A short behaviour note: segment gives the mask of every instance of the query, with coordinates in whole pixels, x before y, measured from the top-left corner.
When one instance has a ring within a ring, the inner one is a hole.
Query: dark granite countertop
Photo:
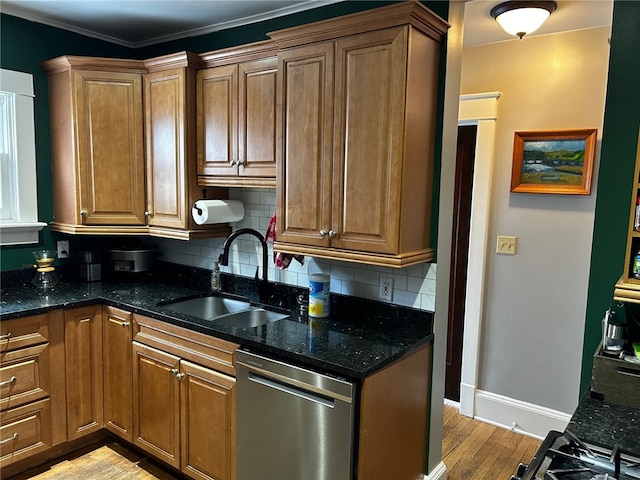
[[[62,281],[54,288],[45,292],[24,281],[8,280],[4,274],[0,292],[0,319],[5,320],[41,313],[60,308],[70,308],[99,303],[110,305],[237,343],[244,347],[328,373],[359,380],[382,368],[412,349],[432,339],[433,313],[379,302],[332,294],[331,316],[324,319],[311,319],[294,308],[290,297],[301,290],[275,284],[272,288],[280,292],[278,304],[287,308],[288,318],[259,327],[247,328],[229,327],[171,311],[157,303],[184,297],[205,295],[210,293],[206,288],[207,282],[177,282],[173,279],[151,277],[142,281],[111,281],[88,283],[73,281]],[[224,275],[223,290],[257,300],[243,288],[247,282],[238,277]]]
[[[581,400],[566,429],[586,443],[609,448],[619,445],[621,452],[631,454],[636,456],[640,455],[640,409],[606,402],[598,398],[592,398],[588,392]]]

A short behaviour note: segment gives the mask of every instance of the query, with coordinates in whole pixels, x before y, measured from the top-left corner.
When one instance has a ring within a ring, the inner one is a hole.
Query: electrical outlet
[[[496,253],[514,255],[516,254],[516,249],[517,237],[513,236],[502,236],[498,235],[497,240]]]
[[[380,280],[380,295],[379,293],[380,298],[388,301],[392,301],[393,283],[393,279],[389,277],[382,277]]]
[[[65,240],[61,240],[63,241],[57,241],[57,255],[59,259],[64,258],[68,258],[69,256],[69,242]]]

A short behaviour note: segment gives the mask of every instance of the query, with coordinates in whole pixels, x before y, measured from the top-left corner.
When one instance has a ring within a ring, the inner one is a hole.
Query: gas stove
[[[568,432],[551,431],[546,437],[531,463],[527,466],[522,463],[510,480],[633,480],[640,479],[640,458],[620,452],[616,446],[610,449],[587,444]]]

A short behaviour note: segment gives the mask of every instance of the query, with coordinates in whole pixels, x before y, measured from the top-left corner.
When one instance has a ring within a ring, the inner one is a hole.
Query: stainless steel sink
[[[238,328],[248,328],[261,326],[287,317],[287,314],[266,310],[262,308],[252,306],[249,302],[245,301],[216,296],[207,296],[183,300],[179,300],[160,305],[169,310],[199,318],[222,325]]]
[[[186,300],[182,300],[167,304],[161,306],[167,309],[207,320],[212,320],[221,316],[240,311],[250,309],[250,302],[215,296],[206,296]]]
[[[243,328],[257,327],[286,318],[288,315],[255,307],[251,307],[250,309],[241,311],[223,316],[215,319],[215,323],[232,327]]]

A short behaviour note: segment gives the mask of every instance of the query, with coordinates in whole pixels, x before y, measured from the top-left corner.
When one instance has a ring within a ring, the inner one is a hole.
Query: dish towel
[[[273,257],[274,265],[279,269],[286,269],[290,264],[292,259],[294,259],[302,265],[304,264],[304,255],[294,255],[273,251]],[[275,211],[269,223],[265,236],[265,241],[273,243],[276,239],[276,214]]]

